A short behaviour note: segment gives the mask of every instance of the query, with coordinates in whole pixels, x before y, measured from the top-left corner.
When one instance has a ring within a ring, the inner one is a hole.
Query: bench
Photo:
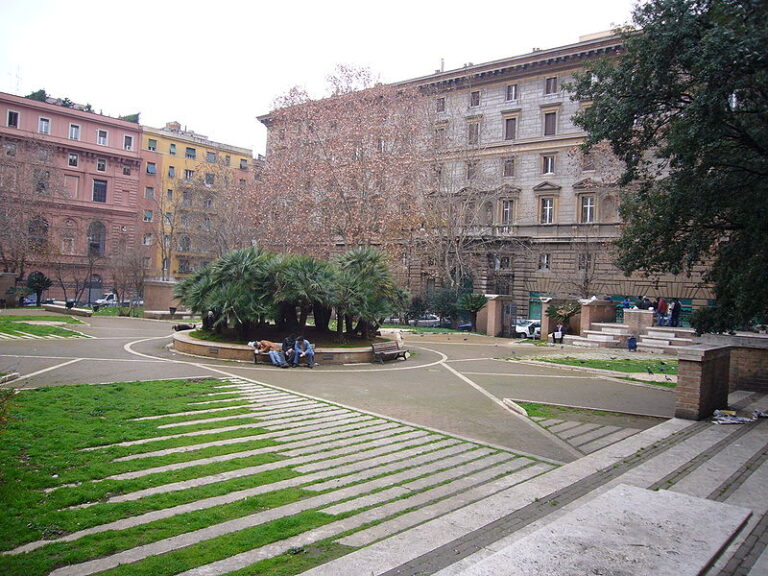
[[[374,343],[372,345],[372,349],[375,360],[383,364],[384,360],[395,359],[401,356],[404,360],[408,358],[406,355],[410,351],[406,348],[401,348],[397,341],[388,341],[390,342]]]

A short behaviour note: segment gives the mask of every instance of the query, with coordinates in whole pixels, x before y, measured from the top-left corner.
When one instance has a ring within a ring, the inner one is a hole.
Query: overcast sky
[[[325,95],[325,78],[339,64],[366,66],[385,83],[429,75],[444,64],[446,70],[527,53],[534,47],[544,49],[577,42],[580,36],[628,23],[635,0],[442,0],[385,0],[378,2],[346,0],[204,1],[150,0],[0,0],[0,91],[23,95],[42,88],[50,95],[92,105],[95,110],[113,116],[141,112],[141,124],[159,128],[172,119],[216,141],[250,148],[256,153],[264,153],[266,131],[255,117],[270,111],[273,100],[298,84],[317,97]]]

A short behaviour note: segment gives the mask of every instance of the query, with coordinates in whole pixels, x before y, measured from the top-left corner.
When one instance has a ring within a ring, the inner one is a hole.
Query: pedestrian
[[[560,343],[561,345],[563,344],[564,334],[566,329],[563,323],[558,323],[555,328],[552,334],[553,344]]]
[[[632,302],[629,296],[628,296],[626,297],[625,297],[621,304],[622,309],[627,309],[632,308]]]
[[[674,327],[678,327],[680,324],[681,302],[676,297],[672,302],[669,307],[670,322],[670,326]]]
[[[291,332],[283,341],[282,346],[282,350],[283,356],[287,363],[292,363],[293,358],[296,339],[295,335]]]
[[[658,300],[656,309],[657,313],[657,322],[660,327],[666,325],[667,321],[668,305],[666,301],[662,296]]]
[[[294,367],[298,366],[302,358],[305,358],[308,368],[314,368],[314,351],[310,342],[301,335],[296,337],[292,365]]]

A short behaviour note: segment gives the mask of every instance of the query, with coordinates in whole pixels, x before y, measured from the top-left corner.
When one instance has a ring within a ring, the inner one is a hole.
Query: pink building
[[[111,272],[116,254],[141,248],[142,240],[139,181],[141,169],[141,126],[136,123],[108,117],[52,101],[42,102],[0,92],[0,229],[0,264],[2,271],[15,273],[22,284],[31,272],[41,271],[55,282],[47,296],[57,298],[80,296],[81,301],[95,300],[102,291],[111,287]]]

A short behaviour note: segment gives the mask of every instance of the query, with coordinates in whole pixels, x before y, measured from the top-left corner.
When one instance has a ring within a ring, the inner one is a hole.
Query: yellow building
[[[143,165],[141,187],[144,232],[143,244],[149,248],[147,264],[151,275],[165,280],[185,276],[230,250],[250,245],[251,235],[242,215],[248,192],[252,190],[258,162],[253,159],[252,150],[211,141],[205,136],[185,129],[177,122],[169,122],[162,128],[143,127],[142,148]]]

